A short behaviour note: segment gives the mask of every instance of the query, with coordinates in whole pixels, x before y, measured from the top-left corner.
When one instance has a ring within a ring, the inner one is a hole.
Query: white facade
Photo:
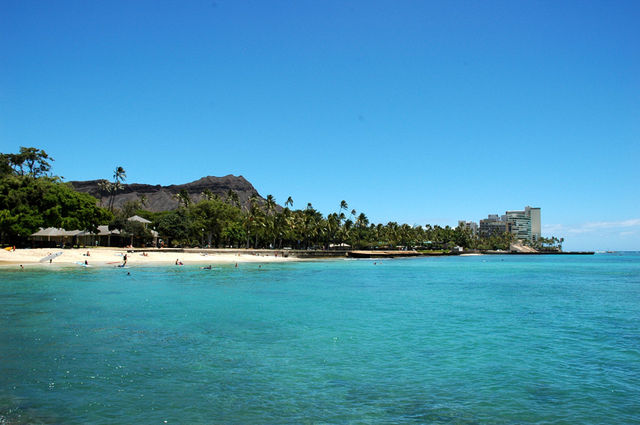
[[[541,209],[538,207],[534,207],[526,206],[523,211],[507,211],[506,215],[509,231],[518,239],[532,241],[540,240],[541,234]]]
[[[525,206],[525,213],[530,217],[531,223],[531,240],[536,241],[540,239],[541,235],[541,209],[538,207],[533,207]]]
[[[470,230],[473,235],[476,235],[478,231],[478,224],[474,222],[470,221],[459,220],[458,222],[458,226],[466,229]]]
[[[506,217],[508,226],[508,230],[519,240],[531,240],[531,219],[526,215],[525,211],[506,211]]]

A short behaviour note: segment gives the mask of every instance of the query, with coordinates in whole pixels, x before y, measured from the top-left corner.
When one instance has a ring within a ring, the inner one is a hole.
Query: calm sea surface
[[[627,253],[589,256],[496,256],[391,260],[374,265],[374,260],[252,265],[205,270],[189,266],[164,268],[31,270],[0,269],[0,424],[42,423],[47,424],[333,424],[506,423],[597,424],[640,423],[640,254]]]

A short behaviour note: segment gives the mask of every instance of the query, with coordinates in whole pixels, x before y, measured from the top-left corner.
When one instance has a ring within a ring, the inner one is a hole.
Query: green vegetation
[[[111,182],[104,180],[99,183],[99,186],[102,192],[108,194],[109,198],[108,208],[112,213],[114,209],[113,202],[114,204],[116,193],[123,188],[123,184],[126,179],[126,172],[123,167],[119,166],[114,170],[113,178],[113,182]]]
[[[99,224],[108,224],[111,230],[118,229],[124,243],[147,244],[152,242],[151,228],[156,230],[166,246],[189,246],[314,249],[416,249],[431,252],[447,252],[457,246],[467,249],[492,250],[507,250],[514,237],[508,233],[479,238],[464,227],[414,226],[392,222],[385,224],[370,223],[365,213],[351,209],[344,199],[337,206],[337,211],[324,216],[309,203],[302,209],[293,209],[294,201],[290,196],[281,208],[272,195],[267,195],[266,200],[254,196],[243,205],[236,193],[230,190],[223,198],[205,189],[199,202],[194,202],[185,189],[176,195],[180,206],[175,210],[155,213],[145,210],[147,200],[144,196],[135,201],[126,202],[121,209],[114,208],[115,195],[122,189],[127,174],[122,167],[115,167],[112,182],[105,180],[100,184],[103,192],[109,199],[107,208],[98,207],[96,199],[86,194],[76,192],[68,185],[49,175],[51,158],[43,151],[35,148],[21,148],[19,154],[0,154],[0,243],[25,245],[28,236],[42,227],[58,227],[94,231]],[[559,249],[563,239],[552,238],[539,241],[536,247],[542,249]],[[150,225],[128,220],[134,214],[151,221]]]
[[[558,238],[554,236],[548,238],[540,237],[540,239],[530,244],[531,246],[539,251],[546,252],[562,251],[562,245],[564,241],[564,238]]]
[[[42,150],[21,147],[19,154],[0,154],[0,243],[22,246],[26,244],[28,236],[37,231],[42,227],[58,227],[68,229],[80,229],[95,230],[98,225],[108,222],[111,218],[109,211],[96,206],[96,199],[89,195],[77,192],[69,185],[61,182],[59,178],[49,176],[51,158]]]
[[[167,246],[199,246],[244,248],[343,249],[416,249],[447,252],[456,246],[472,249],[507,249],[513,240],[510,234],[481,238],[473,235],[467,229],[435,226],[413,226],[391,222],[385,225],[370,223],[366,215],[352,210],[349,219],[344,212],[349,210],[346,201],[341,201],[337,212],[324,216],[309,203],[304,209],[292,210],[293,200],[289,196],[283,208],[277,206],[275,198],[269,194],[264,201],[256,197],[250,199],[246,207],[241,207],[236,194],[230,193],[223,199],[215,195],[204,193],[201,202],[193,202],[185,192],[175,196],[180,202],[179,209],[156,213],[145,211],[138,201],[138,209],[129,211],[127,215],[137,214],[152,221],[151,227],[158,231]],[[131,207],[132,203],[126,203],[125,208]]]

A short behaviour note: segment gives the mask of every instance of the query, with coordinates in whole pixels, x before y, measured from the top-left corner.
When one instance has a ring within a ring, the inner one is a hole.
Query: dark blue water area
[[[70,269],[18,271],[11,268],[0,269],[0,424],[111,424],[115,423],[266,424],[575,423],[640,423],[640,254],[625,253],[588,256],[488,256],[375,260],[347,260],[217,267],[210,271],[193,266],[119,269]]]

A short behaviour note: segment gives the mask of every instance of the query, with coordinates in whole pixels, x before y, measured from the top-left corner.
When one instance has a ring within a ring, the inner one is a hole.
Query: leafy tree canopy
[[[111,214],[96,205],[96,199],[87,194],[76,192],[70,185],[61,182],[59,178],[48,176],[52,159],[43,150],[22,147],[19,154],[0,154],[0,238],[3,243],[23,244],[27,237],[42,227],[58,227],[70,230],[76,229],[96,231],[98,225],[106,223],[111,219]]]

